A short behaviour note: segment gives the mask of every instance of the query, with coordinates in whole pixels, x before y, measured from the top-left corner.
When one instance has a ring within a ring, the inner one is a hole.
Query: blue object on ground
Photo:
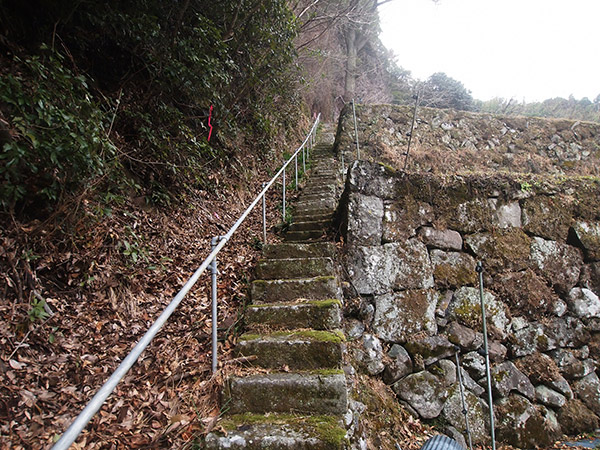
[[[420,450],[465,450],[463,446],[456,441],[446,436],[442,435],[436,435],[427,440]]]

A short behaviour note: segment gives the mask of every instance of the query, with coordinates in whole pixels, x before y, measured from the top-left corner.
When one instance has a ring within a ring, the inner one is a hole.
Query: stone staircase
[[[251,303],[246,314],[247,333],[241,336],[236,349],[238,356],[247,356],[252,366],[239,375],[230,377],[226,382],[223,406],[224,418],[220,423],[220,431],[209,434],[205,442],[207,449],[296,449],[306,450],[347,448],[344,417],[348,409],[346,378],[342,369],[345,339],[341,327],[341,289],[336,267],[334,244],[326,239],[337,202],[338,174],[330,143],[321,143],[314,148],[311,157],[313,168],[295,207],[292,225],[286,234],[284,243],[265,246],[263,256],[256,269],[257,280],[251,286]]]

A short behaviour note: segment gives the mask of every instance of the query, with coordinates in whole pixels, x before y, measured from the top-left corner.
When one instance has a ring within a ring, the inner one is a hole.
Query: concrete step
[[[320,242],[318,243],[308,243],[310,244],[294,243],[268,244],[263,247],[263,254],[265,258],[270,259],[306,258],[325,257],[333,257],[335,254],[335,244],[328,242]]]
[[[339,331],[307,330],[294,330],[292,331],[279,331],[266,334],[258,334],[248,333],[241,336],[235,349],[237,356],[256,356],[251,364],[259,367],[271,369],[281,369],[285,367],[292,370],[310,370],[341,367],[342,363],[343,346],[345,341],[343,332]]]
[[[228,406],[230,414],[257,413],[261,414],[270,413],[281,413],[343,415],[347,410],[347,400],[346,381],[342,370],[329,370],[306,373],[283,373],[259,374],[242,377],[230,377],[227,381],[225,388],[225,402]]]
[[[331,182],[321,184],[317,183],[308,183],[301,192],[303,193],[320,193],[327,192],[336,193],[336,184],[332,182]]]
[[[337,205],[335,199],[331,198],[327,198],[316,201],[317,200],[306,200],[300,199],[295,205],[296,210],[311,209],[321,209],[325,208],[330,209],[335,209]]]
[[[314,242],[322,240],[326,237],[326,230],[313,230],[311,231],[289,231],[285,233],[284,238],[284,242]]]
[[[307,222],[321,220],[327,220],[332,221],[333,217],[333,211],[328,210],[324,213],[320,214],[316,214],[312,212],[304,213],[297,213],[293,214],[293,218],[294,222]]]
[[[319,276],[319,277],[303,279],[269,280],[255,280],[251,286],[251,298],[254,304],[278,302],[303,298],[304,299],[320,300],[333,299],[341,299],[341,288],[336,277],[332,276]]]
[[[325,300],[300,300],[289,302],[249,305],[245,313],[245,324],[250,331],[266,326],[272,329],[282,329],[311,328],[317,330],[333,330],[341,327],[341,302],[337,299],[329,299]]]
[[[335,271],[333,260],[330,258],[317,257],[319,258],[299,258],[277,259],[267,259],[259,260],[256,269],[256,274],[257,278],[265,280],[286,279],[309,278],[325,275],[334,275]]]
[[[304,209],[300,210],[296,210],[292,213],[292,217],[295,222],[307,222],[311,221],[322,220],[326,218],[332,219],[335,211],[334,209]]]
[[[323,199],[337,199],[337,192],[333,189],[326,188],[322,189],[306,189],[300,192],[299,196],[299,200],[309,200],[311,201]]]
[[[327,220],[306,221],[302,222],[293,222],[290,227],[288,231],[312,231],[321,230],[321,231],[329,229],[332,223],[331,219]]]
[[[264,415],[241,414],[227,417],[219,422],[219,428],[223,431],[214,431],[207,435],[203,448],[210,450],[264,450],[268,449],[279,450],[342,450],[346,448],[346,432],[342,418],[334,416],[307,416],[270,414]]]

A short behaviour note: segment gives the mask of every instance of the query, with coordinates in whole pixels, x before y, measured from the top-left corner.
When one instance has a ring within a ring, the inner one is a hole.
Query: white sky
[[[437,4],[430,0],[395,0],[380,7],[382,32],[381,38],[385,46],[395,53],[398,65],[411,71],[413,77],[424,80],[436,72],[443,72],[463,83],[476,99],[485,100],[495,97],[513,98],[517,100],[536,101],[559,96],[566,98],[571,94],[578,99],[586,96],[592,101],[600,92],[600,0],[440,0]]]

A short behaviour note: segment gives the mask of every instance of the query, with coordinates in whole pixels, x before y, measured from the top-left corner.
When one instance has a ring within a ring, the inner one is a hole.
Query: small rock
[[[401,378],[411,373],[413,369],[412,361],[407,351],[399,344],[394,344],[387,355],[391,358],[391,362],[385,367],[383,374],[383,379],[386,384],[392,384]]]
[[[535,386],[536,395],[535,397],[538,402],[550,407],[556,408],[560,408],[565,405],[567,400],[565,396],[543,385]]]
[[[480,347],[483,342],[483,336],[482,334],[462,325],[455,321],[452,321],[446,329],[446,334],[450,342],[461,347],[462,348],[468,350],[474,350]]]
[[[379,294],[385,293],[395,289],[427,289],[433,287],[433,272],[426,246],[420,240],[412,239],[403,243],[392,243],[375,246],[359,246],[351,249],[347,258],[348,272],[354,285],[362,295]]]
[[[346,337],[350,341],[356,340],[361,337],[365,331],[365,325],[362,321],[355,319],[350,319],[346,321],[344,328]]]
[[[583,259],[580,250],[569,245],[543,239],[538,237],[534,237],[531,246],[530,259],[534,266],[546,277],[551,280],[555,288],[559,293],[564,294],[568,293],[575,285],[578,281],[581,267],[583,263]]]
[[[371,375],[376,375],[382,372],[385,367],[383,363],[383,351],[381,341],[376,336],[369,334],[365,334],[362,339],[363,349],[357,352],[357,358],[366,368],[367,372]]]
[[[462,357],[461,364],[466,370],[470,375],[474,379],[478,380],[485,377],[486,373],[485,358],[477,352],[473,351],[466,354]]]
[[[600,298],[589,289],[576,287],[571,289],[567,297],[567,303],[570,310],[579,318],[600,318]]]
[[[512,362],[508,361],[491,368],[491,380],[492,388],[496,394],[502,397],[507,397],[510,392],[514,391],[518,392],[531,400],[535,399],[535,388],[527,377],[521,372],[520,372]]]
[[[496,209],[495,216],[495,225],[500,228],[505,228],[514,227],[521,228],[521,209],[518,202],[512,202],[507,204],[502,205]]]
[[[410,336],[422,331],[432,335],[437,332],[437,325],[435,319],[436,296],[433,290],[407,290],[383,295],[375,297],[376,306],[373,327],[377,336],[386,341],[397,342],[401,343],[406,341]]]
[[[477,280],[477,274],[475,270],[476,263],[472,256],[465,253],[455,252],[450,252],[434,249],[430,254],[435,284],[439,288],[456,288],[475,284]]]
[[[551,381],[547,382],[548,386],[554,389],[564,395],[568,400],[572,400],[574,398],[574,394],[569,384],[565,378],[561,376],[561,377]]]
[[[482,315],[480,295],[478,289],[470,287],[462,287],[455,292],[454,297],[448,308],[448,318],[456,320],[466,326],[474,328],[481,326]],[[486,319],[491,332],[496,332],[501,340],[506,337],[509,323],[507,306],[496,298],[492,293],[484,290],[484,299],[486,310]]]
[[[443,385],[438,377],[426,371],[422,371],[407,376],[394,384],[392,388],[400,398],[406,402],[419,413],[420,417],[427,419],[432,419],[439,416],[443,408],[445,401],[448,396],[447,386]]]
[[[444,335],[435,335],[417,339],[409,340],[405,345],[406,349],[413,358],[417,355],[420,355],[426,367],[441,359],[449,357],[454,355],[454,346]]]
[[[430,227],[424,227],[419,230],[419,235],[425,244],[430,247],[445,250],[454,250],[461,251],[463,242],[461,235],[456,231],[447,229],[445,230],[440,230]]]
[[[600,260],[600,223],[595,223],[579,221],[572,227],[572,233],[578,242],[583,248],[588,260]]]
[[[464,396],[471,434],[473,443],[481,443],[489,439],[486,427],[487,420],[487,416],[481,400],[475,395],[469,391],[465,391]],[[443,413],[444,418],[452,425],[458,429],[462,430],[466,429],[465,419],[463,411],[462,399],[460,393],[460,387],[456,384],[450,388],[450,394],[444,406]]]
[[[573,390],[579,399],[592,411],[596,414],[600,414],[600,381],[597,375],[594,372],[576,381],[572,384]]]
[[[517,447],[524,448],[545,447],[551,444],[560,437],[560,432],[553,428],[552,419],[548,420],[544,414],[547,410],[544,408],[535,406],[526,398],[513,393],[510,397],[502,398],[496,403],[497,431],[497,436],[501,441]]]
[[[497,363],[505,360],[507,352],[507,348],[501,343],[497,341],[490,341],[488,347],[488,351],[489,357],[491,362]]]
[[[594,292],[596,295],[600,296],[600,262],[594,262],[596,263],[587,264],[583,266],[580,275],[580,285]]]
[[[593,359],[582,359],[582,352],[568,349],[558,349],[551,352],[550,355],[556,363],[562,375],[567,379],[583,378],[595,370],[596,365]],[[589,350],[585,353],[589,354]]]
[[[434,371],[439,371],[439,375],[443,380],[443,385],[450,386],[457,382],[457,376],[456,365],[452,361],[443,359],[437,362],[434,367],[429,370]]]
[[[512,318],[510,328],[511,329],[513,333],[517,331],[521,330],[525,328],[529,325],[529,322],[524,317],[518,316]]]
[[[464,436],[454,427],[452,426],[446,426],[445,431],[446,435],[452,439],[454,439],[461,447],[465,449],[469,447],[468,446]]]
[[[382,234],[382,220],[384,212],[383,200],[377,197],[364,195],[357,193],[351,193],[348,205],[347,228],[347,234],[346,238],[349,245],[380,245]]]
[[[577,399],[567,401],[567,404],[559,410],[558,420],[565,434],[572,435],[577,435],[583,433],[595,432],[599,425],[598,417],[583,403]]]

